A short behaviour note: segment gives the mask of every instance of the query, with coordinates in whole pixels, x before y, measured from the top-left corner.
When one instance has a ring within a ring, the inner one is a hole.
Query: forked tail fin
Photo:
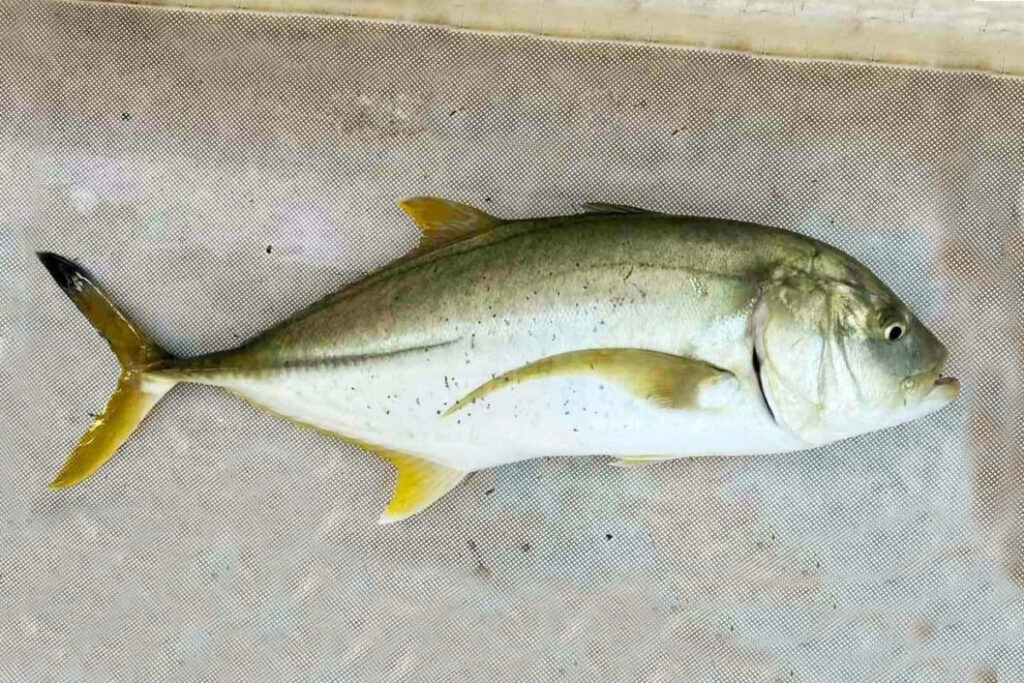
[[[172,380],[146,375],[147,367],[169,356],[135,327],[110,301],[81,268],[71,261],[53,253],[41,252],[37,256],[66,294],[108,343],[121,365],[121,374],[116,387],[103,412],[93,420],[50,486],[59,488],[73,485],[90,475],[109,459],[135,429],[149,411],[176,382]]]

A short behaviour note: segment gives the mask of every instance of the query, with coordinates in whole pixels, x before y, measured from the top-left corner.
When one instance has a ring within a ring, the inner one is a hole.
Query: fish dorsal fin
[[[493,229],[501,223],[499,219],[471,206],[453,201],[431,197],[414,197],[397,202],[399,206],[408,214],[421,230],[421,238],[418,251],[422,252],[432,250],[458,240]]]
[[[700,360],[650,350],[623,348],[606,348],[575,351],[550,356],[505,373],[486,382],[456,402],[444,415],[450,415],[483,396],[507,386],[531,380],[555,376],[589,376],[598,377],[621,386],[634,395],[660,407],[674,409],[714,409],[725,405],[738,389],[738,381],[733,373]]]
[[[375,452],[392,463],[396,471],[396,479],[393,493],[387,507],[379,519],[380,524],[387,524],[402,520],[426,508],[453,488],[466,476],[466,472],[439,465],[418,457],[394,451],[375,448]]]
[[[579,205],[585,213],[602,213],[631,214],[656,214],[657,212],[641,208],[625,205],[596,202],[590,202]]]

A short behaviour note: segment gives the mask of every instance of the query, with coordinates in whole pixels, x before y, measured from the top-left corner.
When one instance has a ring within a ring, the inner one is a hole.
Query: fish
[[[949,354],[941,342],[878,277],[853,257],[814,238],[784,229],[731,220],[669,214],[616,204],[590,203],[573,215],[505,221],[466,204],[433,197],[415,197],[398,202],[422,232],[417,249],[233,348],[195,357],[176,358],[161,348],[122,313],[79,264],[48,251],[37,255],[52,277],[107,342],[121,365],[121,375],[105,409],[95,418],[49,486],[60,488],[81,482],[109,459],[175,384],[189,382],[221,387],[263,410],[373,452],[394,465],[395,487],[379,522],[392,523],[424,510],[475,471],[540,457],[610,456],[617,465],[631,467],[682,457],[759,455],[802,451],[923,417],[953,402],[960,392],[959,381],[942,373]]]

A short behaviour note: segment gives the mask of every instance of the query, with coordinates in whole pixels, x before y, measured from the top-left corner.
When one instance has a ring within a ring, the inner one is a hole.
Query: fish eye
[[[900,339],[905,334],[905,328],[903,324],[899,322],[891,322],[884,328],[884,335],[887,340],[891,342],[894,342]]]

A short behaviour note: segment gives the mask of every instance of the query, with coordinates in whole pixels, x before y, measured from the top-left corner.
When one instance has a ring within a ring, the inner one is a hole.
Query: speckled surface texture
[[[1024,82],[975,74],[792,62],[682,50],[474,35],[427,28],[316,19],[175,13],[125,7],[6,3],[0,14],[0,680],[170,680],[969,681],[1024,680],[1024,407],[1021,364],[1024,359]],[[55,493],[44,487],[116,381],[116,360],[31,255],[44,248],[78,259],[159,343],[183,356],[227,347],[408,250],[416,235],[394,200],[424,192],[471,202],[504,216],[552,215],[591,199],[769,223],[813,234],[855,255],[877,272],[946,342],[965,391],[954,407],[912,424],[797,456],[690,460],[623,471],[600,459],[528,462],[474,475],[425,514],[389,528],[375,524],[392,484],[389,467],[370,455],[270,417],[211,387],[181,386],[169,394],[115,459],[82,486]]]

